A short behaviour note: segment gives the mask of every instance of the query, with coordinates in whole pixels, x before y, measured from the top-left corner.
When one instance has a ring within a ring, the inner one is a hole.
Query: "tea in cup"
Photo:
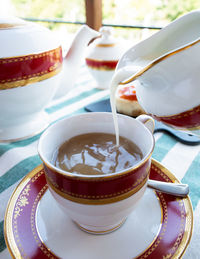
[[[57,167],[65,171],[78,174],[91,175],[104,175],[113,173],[127,169],[131,167],[135,164],[142,159],[142,153],[138,147],[131,141],[124,137],[120,137],[120,145],[116,147],[116,138],[114,134],[102,133],[86,133],[74,137],[70,139],[65,142],[55,151],[53,160],[53,164]]]
[[[46,179],[50,191],[57,202],[65,213],[82,229],[88,232],[96,234],[102,234],[110,232],[121,226],[145,192],[151,164],[151,157],[154,147],[154,139],[153,134],[154,122],[152,118],[146,115],[142,115],[135,119],[124,115],[118,115],[118,120],[120,136],[120,145],[117,147],[115,143],[115,132],[113,121],[112,113],[87,113],[69,117],[57,122],[49,127],[42,135],[39,141],[38,150],[44,165]]]

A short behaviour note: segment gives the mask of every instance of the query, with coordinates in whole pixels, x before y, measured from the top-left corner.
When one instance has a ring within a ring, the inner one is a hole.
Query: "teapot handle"
[[[153,134],[155,126],[155,124],[154,120],[151,116],[143,114],[139,116],[135,119],[143,123],[146,128],[149,128],[147,129],[151,131],[150,132]]]

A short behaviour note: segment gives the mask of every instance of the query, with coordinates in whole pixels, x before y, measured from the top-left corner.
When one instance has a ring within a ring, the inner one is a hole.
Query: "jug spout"
[[[87,25],[83,25],[77,32],[72,42],[70,47],[65,56],[63,59],[63,66],[61,74],[61,80],[60,85],[54,98],[55,99],[59,98],[63,96],[71,89],[72,89],[75,82],[76,75],[78,75],[78,71],[82,61],[83,61],[85,50],[89,42],[93,39],[101,35],[100,34],[100,33],[92,29],[88,26]]]
[[[117,69],[114,74],[111,81],[110,86],[110,98],[112,111],[115,112],[115,97],[118,85],[123,85],[133,81],[137,79],[141,74],[141,72],[144,70],[139,66],[135,66],[127,65],[127,66]]]
[[[130,66],[132,65],[128,66],[127,66],[117,69],[119,70],[116,70],[114,75],[112,79],[111,86],[115,84],[115,85],[122,84],[122,85],[127,84],[137,79],[144,73],[143,68],[140,66],[134,65]]]

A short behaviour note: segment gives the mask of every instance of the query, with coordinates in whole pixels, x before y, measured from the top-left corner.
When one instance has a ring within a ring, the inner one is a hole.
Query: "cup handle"
[[[155,124],[154,120],[151,116],[143,114],[143,115],[138,116],[136,119],[137,120],[144,124],[146,128],[147,127],[149,129],[152,134],[153,134],[155,126]]]

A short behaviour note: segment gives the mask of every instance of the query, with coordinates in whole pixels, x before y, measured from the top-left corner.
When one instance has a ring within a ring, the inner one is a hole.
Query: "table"
[[[156,133],[155,138],[156,142],[155,149],[153,153],[153,158],[162,163],[167,168],[180,180],[184,183],[188,183],[190,188],[190,197],[192,202],[194,213],[194,226],[192,239],[188,248],[183,257],[185,259],[196,259],[200,258],[200,248],[199,244],[200,236],[200,145],[191,146],[180,143],[173,137],[164,133]],[[41,161],[37,153],[37,145],[40,134],[21,141],[10,143],[0,143],[0,226],[0,258],[4,259],[11,258],[5,243],[3,235],[3,227],[5,210],[9,199],[13,191],[24,176],[41,163]],[[96,101],[107,98],[109,95],[109,90],[102,90],[95,88],[95,82],[89,74],[86,67],[83,65],[80,72],[75,87],[65,96],[57,100],[52,100],[50,104],[46,107],[46,111],[49,115],[50,121],[52,123],[67,116],[74,114],[83,113],[87,111],[83,108],[87,105]]]

